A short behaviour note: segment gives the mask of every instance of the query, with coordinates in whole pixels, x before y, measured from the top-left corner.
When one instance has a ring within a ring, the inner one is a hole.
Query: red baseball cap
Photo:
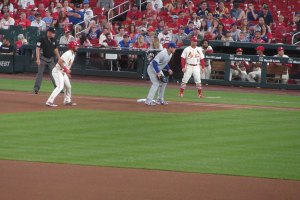
[[[243,49],[241,48],[239,48],[235,51],[238,52],[243,52]]]
[[[194,36],[190,38],[190,41],[193,42],[198,42],[198,38]]]
[[[266,49],[262,46],[258,46],[256,49],[256,51],[264,51]]]
[[[284,50],[284,48],[282,47],[278,47],[277,50],[278,51]]]

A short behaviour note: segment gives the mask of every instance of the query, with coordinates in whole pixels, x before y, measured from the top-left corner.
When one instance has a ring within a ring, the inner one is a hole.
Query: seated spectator
[[[11,14],[9,11],[9,9],[7,5],[6,5],[2,7],[0,14],[0,19],[2,19],[3,18],[5,13],[8,13],[10,16]]]
[[[221,39],[225,34],[224,25],[223,24],[219,24],[216,30],[213,31],[214,36],[213,37],[214,40],[221,40]]]
[[[63,6],[59,3],[57,3],[55,8],[53,9],[52,16],[54,20],[57,20],[60,12],[64,11],[63,8]],[[64,12],[65,14],[68,12]]]
[[[272,28],[273,18],[271,11],[270,11],[268,6],[267,4],[263,4],[262,9],[258,14],[258,18],[262,18],[261,17],[263,18],[265,23]]]
[[[285,22],[284,21],[284,17],[283,15],[279,15],[278,17],[278,21],[273,24],[273,29],[275,34],[275,38],[277,38],[281,40],[283,40],[283,37],[284,39],[286,32],[287,34],[287,26]]]
[[[45,17],[42,19],[46,24],[47,29],[50,27],[53,21],[53,19],[49,10],[46,10],[45,13]]]
[[[135,4],[133,4],[131,8],[132,9],[128,11],[126,15],[126,20],[130,22],[141,21],[142,19],[142,14],[138,9],[137,5]]]
[[[229,12],[228,8],[226,8],[224,3],[223,1],[219,1],[218,4],[218,5],[215,9],[212,15],[217,18],[220,18],[218,17],[223,16],[227,14],[228,12],[229,14]]]
[[[189,22],[187,27],[186,27],[184,31],[188,36],[194,29],[194,23],[193,22]]]
[[[236,21],[235,19],[231,17],[229,13],[224,15],[220,18],[219,22],[220,20],[220,23],[222,23],[224,27],[224,30],[228,31],[230,30],[233,23],[237,23],[234,21]]]
[[[133,46],[131,41],[129,35],[125,33],[123,36],[123,40],[122,40],[118,43],[121,48],[124,49],[128,49],[133,47],[131,46]]]
[[[17,37],[18,40],[15,42],[16,50],[19,55],[24,55],[24,48],[23,50],[24,46],[22,45],[27,45],[28,43],[27,38],[26,40],[23,34],[19,34]]]
[[[254,31],[262,31],[262,26],[267,24],[265,22],[265,21],[263,17],[259,17],[258,24],[254,26]],[[270,29],[269,25],[268,27],[267,25],[268,29]]]
[[[31,7],[35,6],[35,4],[34,0],[19,0],[18,3],[19,7],[23,9],[28,9],[28,7],[30,7],[31,5]]]
[[[253,62],[251,63],[252,67],[252,71],[247,75],[247,80],[250,82],[261,82],[261,64],[263,63],[259,62]],[[264,53],[265,48],[263,46],[259,46],[256,48],[256,52],[258,56],[265,56]]]
[[[170,30],[173,34],[176,34],[178,31],[178,25],[179,27],[178,20],[178,16],[177,15],[173,15],[172,18],[172,22],[168,23],[168,26]]]
[[[65,27],[64,30],[65,34],[62,36],[60,38],[59,44],[61,45],[65,45],[69,44],[69,42],[77,40],[74,38],[75,37],[71,35],[71,30],[67,27]]]
[[[247,21],[251,22],[249,23],[256,21],[258,18],[258,11],[256,10],[255,9],[253,4],[251,3],[250,3],[247,5],[246,16]]]
[[[287,32],[293,34],[294,34],[300,31],[300,17],[296,15],[293,17],[293,18],[292,22],[290,22],[287,28]]]
[[[45,16],[45,7],[43,3],[39,3],[38,6],[37,12],[40,13],[42,18],[46,17]]]
[[[213,19],[214,21],[213,14],[212,13],[208,13],[206,19],[203,21],[206,21],[208,29],[211,30],[213,25]]]
[[[209,40],[207,41],[212,40],[213,40],[214,36],[214,34],[210,31],[206,31],[208,32],[205,32],[204,36],[204,40]]]
[[[89,40],[84,32],[83,31],[80,35],[79,33],[79,38],[77,38],[77,40],[81,46],[82,45],[84,47],[92,47],[93,46],[91,42]]]
[[[197,11],[196,12],[197,16],[199,16],[200,18],[204,18],[208,15],[207,14],[211,12],[210,9],[209,7],[208,9],[208,5],[206,1],[202,1],[198,7]]]
[[[37,13],[37,8],[32,8],[30,11],[30,13],[28,17],[28,20],[31,22],[35,20],[35,16],[38,12]]]
[[[197,42],[197,46],[199,46],[204,38],[203,37],[200,33],[200,31],[198,27],[194,27],[193,31],[188,34],[188,39],[195,38],[197,38],[198,44]]]
[[[64,0],[63,3],[62,8],[63,6],[62,11],[67,12],[69,12],[73,10],[69,4],[69,1],[68,0]]]
[[[261,39],[264,40],[265,43],[271,43],[272,39],[272,35],[271,31],[267,25],[263,25],[262,27],[261,34]]]
[[[173,37],[173,35],[170,30],[168,26],[166,25],[161,33],[158,34],[158,37],[161,44],[165,47],[165,45],[167,45],[172,41]]]
[[[259,30],[255,31],[255,35],[253,39],[250,41],[253,43],[265,43],[265,42],[261,37],[261,31],[257,31]]]
[[[130,24],[128,32],[128,34],[130,38],[131,39],[135,38],[138,33],[136,29],[136,26],[134,24]]]
[[[196,12],[192,13],[191,17],[188,22],[188,23],[193,22],[193,26],[194,25],[193,27],[197,27],[199,28],[201,24],[201,21]]]
[[[118,32],[115,36],[115,39],[119,45],[120,41],[124,40],[124,37],[123,37],[126,33],[124,28],[125,27],[121,26],[118,28]]]
[[[179,47],[185,46],[184,45],[183,40],[187,39],[187,35],[184,31],[185,27],[181,25],[179,28],[179,29],[178,33],[173,36],[172,42],[173,42]]]
[[[73,6],[75,6],[74,10],[69,11],[68,10],[67,15],[69,19],[69,22],[73,24],[74,25],[80,23],[84,21],[84,14],[81,10],[81,8],[80,4],[76,4]]]
[[[44,31],[48,30],[46,28],[46,24],[43,20],[42,22],[41,15],[40,13],[36,13],[35,16],[35,20],[31,22],[31,26],[36,27],[38,27],[40,31]]]
[[[104,27],[101,34],[100,33],[99,39],[99,43],[100,47],[104,47],[107,45],[103,43],[105,42],[104,41],[108,38],[106,37],[107,33],[111,34],[109,31],[107,27]]]
[[[10,26],[15,24],[15,20],[11,17],[10,17],[9,13],[4,13],[4,15],[0,22],[0,29],[9,29]]]
[[[236,23],[232,24],[232,25],[230,30],[233,41],[238,41],[239,39],[239,37],[241,30],[237,28],[237,24]]]
[[[249,63],[245,61],[231,61],[231,65],[229,81],[233,80],[232,79],[232,77],[237,77],[241,79],[241,81],[246,81],[247,75],[247,68],[249,68]],[[243,55],[243,49],[239,48],[236,51],[236,55]]]
[[[89,24],[89,25],[85,31],[85,33],[87,37],[93,46],[98,46],[99,42],[99,38],[101,33],[100,29],[97,25],[95,20],[91,20]]]
[[[8,0],[2,0],[0,4],[0,10],[4,9],[3,8],[3,7],[7,7],[8,12],[13,13],[14,11],[14,5]]]
[[[8,38],[3,38],[2,40],[2,44],[0,48],[0,53],[3,54],[13,54],[14,50],[13,44],[12,46]]]
[[[151,2],[153,7],[153,11],[154,10],[158,13],[160,13],[163,7],[163,3],[162,0],[147,0],[147,2]]]
[[[113,48],[118,47],[118,46],[117,42],[113,39],[111,33],[109,33],[109,32],[105,34],[106,38],[103,42],[102,45],[107,48]]]
[[[250,37],[249,39],[248,34],[242,31],[239,33],[238,40],[238,42],[250,42]]]
[[[286,66],[287,68],[287,73],[282,75],[282,83],[285,84],[286,84],[289,78],[289,75],[288,68],[293,66],[291,65],[293,64],[278,63],[274,63],[275,66]],[[289,58],[289,56],[285,54],[284,49],[283,47],[278,47],[277,50],[277,54],[273,56],[275,57],[288,58]],[[274,76],[277,77],[275,76],[279,77],[279,75]]]
[[[202,20],[201,23],[199,30],[201,35],[202,35],[203,38],[205,34],[208,30],[209,32],[208,24],[207,26],[207,21],[206,20]]]
[[[230,13],[232,17],[235,21],[240,21],[241,19],[245,19],[246,17],[246,15],[244,11],[240,8],[240,4],[237,2],[236,1],[233,5],[233,9],[230,12]]]
[[[171,15],[179,15],[179,13],[184,12],[183,5],[181,1],[179,0],[178,0],[172,8],[170,9],[166,8],[170,11]]]
[[[84,0],[83,3],[83,9],[81,10],[84,14],[84,21],[88,21],[89,19],[93,18],[94,14],[92,8],[91,10],[89,2],[88,0]]]
[[[60,11],[58,14],[58,18],[56,19],[54,19],[53,24],[54,27],[65,28],[63,27],[68,27],[70,24],[69,19],[66,14],[66,12]]]
[[[231,35],[231,32],[229,31],[225,31],[224,35],[222,36],[221,41],[226,42],[233,42],[234,41]]]
[[[152,42],[150,44],[149,49],[163,50],[163,47],[159,40],[160,39],[156,36],[154,36],[154,38]]]
[[[51,14],[55,12],[56,12],[55,7],[55,2],[53,1],[49,1],[48,5],[45,10],[45,11],[49,11]]]
[[[142,17],[146,18],[146,19],[150,17],[155,20],[157,17],[157,12],[154,10],[151,2],[148,2],[146,6],[146,11],[145,9],[142,13]]]
[[[178,24],[181,25],[186,26],[188,24],[188,20],[190,20],[186,17],[185,16],[185,12],[179,12],[178,17]]]
[[[160,20],[157,26],[156,33],[157,34],[158,34],[163,31],[163,30],[165,26],[166,25],[164,20]]]
[[[30,19],[29,21],[26,17],[26,13],[25,12],[21,12],[20,17],[16,22],[15,25],[19,25],[20,26],[24,29],[25,29],[29,26],[31,25]]]

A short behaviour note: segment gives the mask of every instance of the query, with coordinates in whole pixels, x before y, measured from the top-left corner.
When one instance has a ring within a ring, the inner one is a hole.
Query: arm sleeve
[[[169,70],[170,68],[169,64],[167,64],[164,68],[164,69]]]
[[[202,69],[206,68],[205,67],[205,60],[203,59],[201,59],[200,62]]]
[[[181,57],[181,68],[184,69],[185,67],[186,62],[185,58]]]
[[[160,71],[158,67],[158,63],[154,60],[152,62],[153,67],[157,74],[158,72],[159,74],[159,70]]]

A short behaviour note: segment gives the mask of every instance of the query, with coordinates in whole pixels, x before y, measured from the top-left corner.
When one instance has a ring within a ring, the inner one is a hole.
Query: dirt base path
[[[2,200],[220,200],[295,200],[299,199],[300,193],[300,181],[293,181],[232,176],[200,174],[152,170],[113,168],[87,166],[56,164],[12,161],[0,161],[0,195]]]

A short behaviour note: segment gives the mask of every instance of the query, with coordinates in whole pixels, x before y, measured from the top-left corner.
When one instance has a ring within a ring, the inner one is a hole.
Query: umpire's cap
[[[57,32],[55,31],[57,30],[53,27],[49,27],[47,31],[49,31],[53,33]]]

